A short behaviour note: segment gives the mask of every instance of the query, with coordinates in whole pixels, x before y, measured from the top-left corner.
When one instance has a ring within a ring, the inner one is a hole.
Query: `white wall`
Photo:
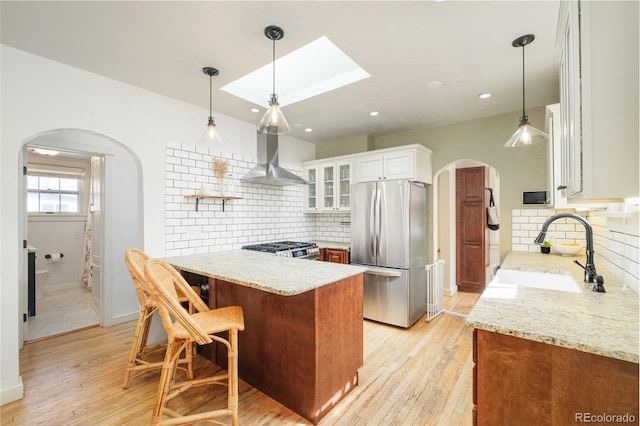
[[[29,244],[36,248],[36,270],[49,270],[49,276],[46,283],[45,291],[49,292],[56,288],[68,287],[67,284],[74,283],[80,286],[80,275],[84,243],[84,236],[86,217],[78,215],[70,218],[42,217],[29,217],[28,238]],[[45,258],[46,254],[61,253],[65,256],[57,262]]]
[[[117,231],[105,245],[112,262],[109,267],[113,276],[104,286],[113,285],[112,301],[113,311],[106,314],[123,319],[137,311],[137,302],[127,275],[118,243],[132,235],[142,235],[143,249],[155,257],[165,257],[165,146],[167,142],[194,141],[201,135],[208,114],[206,110],[2,45],[1,50],[1,130],[0,169],[2,173],[0,223],[0,297],[1,301],[0,324],[0,405],[21,398],[24,391],[19,373],[20,322],[22,317],[20,296],[22,263],[20,198],[19,187],[21,146],[36,135],[55,129],[85,129],[113,140],[114,148],[123,152],[120,163],[107,161],[105,167],[114,180],[104,183],[113,188],[120,188],[125,197],[121,214],[140,214],[139,229],[119,228],[117,221],[111,224]],[[232,153],[256,157],[255,126],[214,112],[217,124]],[[292,163],[314,158],[314,145],[291,138],[283,142],[282,163]],[[131,194],[120,167],[140,174],[141,188],[132,189],[136,200],[125,198]],[[121,199],[110,199],[107,192],[106,209],[122,203]],[[142,198],[140,213],[136,210],[138,198]],[[296,148],[286,152],[290,143]]]

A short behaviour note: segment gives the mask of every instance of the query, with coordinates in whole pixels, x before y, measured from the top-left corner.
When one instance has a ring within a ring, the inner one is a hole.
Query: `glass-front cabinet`
[[[305,212],[327,212],[350,211],[350,188],[352,180],[352,161],[341,161],[337,162],[323,163],[311,166],[307,166],[305,174],[309,184],[306,190],[305,201]]]
[[[322,172],[323,180],[322,184],[323,190],[323,201],[322,210],[327,211],[350,211],[350,188],[352,177],[352,162],[348,161],[326,164],[322,166]]]
[[[305,175],[306,179],[309,183],[305,188],[305,199],[304,212],[318,212],[318,184],[317,177],[318,167],[307,167],[305,170]]]
[[[352,162],[343,162],[341,163],[337,163],[338,174],[337,178],[338,184],[337,204],[338,210],[350,210],[350,196],[352,177]]]

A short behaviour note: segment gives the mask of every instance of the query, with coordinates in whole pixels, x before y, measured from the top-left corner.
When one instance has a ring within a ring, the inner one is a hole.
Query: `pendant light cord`
[[[209,78],[210,76],[210,113],[209,118],[211,121],[212,117],[212,77],[210,74]]]
[[[272,82],[273,90],[272,94],[275,95],[275,47],[276,41],[274,37],[273,41],[272,56],[272,65],[273,69],[272,74]]]
[[[522,71],[523,79],[522,90],[523,94],[522,98],[523,106],[523,116],[526,116],[525,109],[525,47],[523,44],[522,49],[523,49],[522,56]]]

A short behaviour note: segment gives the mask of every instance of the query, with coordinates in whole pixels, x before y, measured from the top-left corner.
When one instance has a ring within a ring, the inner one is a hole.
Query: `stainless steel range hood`
[[[257,132],[257,153],[258,165],[241,178],[242,181],[246,181],[269,185],[280,186],[284,186],[300,184],[308,184],[307,181],[283,168],[278,165],[278,135],[274,134],[268,134]]]

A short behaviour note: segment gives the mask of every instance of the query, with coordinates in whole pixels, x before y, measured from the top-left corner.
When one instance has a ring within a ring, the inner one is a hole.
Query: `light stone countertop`
[[[164,260],[178,269],[209,277],[215,278],[273,293],[288,296],[300,294],[317,288],[365,272],[365,268],[357,266],[310,260],[281,257],[271,253],[266,253],[247,250],[232,250],[168,258]]]
[[[584,283],[583,270],[572,262],[575,258],[585,265],[585,256],[568,257],[551,254],[523,252],[510,252],[501,265],[501,269],[507,269],[567,274],[573,276],[583,289],[582,293],[575,293],[518,286],[515,292],[502,292],[493,284],[489,284],[467,318],[467,324],[475,328],[491,331],[535,341],[632,362],[639,363],[639,297],[632,289],[623,287],[622,283],[596,263],[598,273],[604,276],[606,293],[592,292],[593,283]]]
[[[314,241],[318,246],[320,248],[327,248],[343,250],[350,250],[350,243],[337,242],[329,241]]]

